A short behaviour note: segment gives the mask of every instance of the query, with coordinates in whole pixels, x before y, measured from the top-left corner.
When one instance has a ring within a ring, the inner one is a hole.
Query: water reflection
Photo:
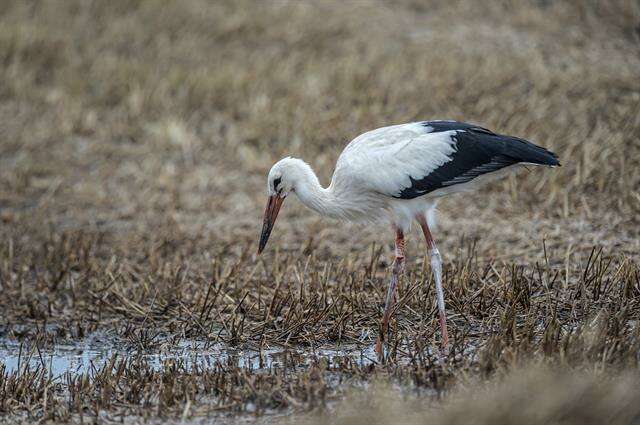
[[[55,377],[69,373],[74,374],[88,373],[101,368],[115,355],[132,360],[143,361],[155,370],[160,370],[172,360],[187,370],[197,369],[202,370],[220,366],[237,367],[252,370],[307,367],[312,361],[319,360],[332,364],[345,360],[354,362],[361,366],[373,363],[375,358],[372,347],[360,348],[353,346],[343,346],[338,348],[298,349],[286,349],[278,348],[266,350],[240,349],[204,341],[188,340],[158,344],[156,348],[140,350],[112,341],[91,337],[72,343],[48,344],[44,346],[38,346],[28,340],[21,342],[9,339],[0,339],[0,365],[4,364],[5,373],[12,373],[27,366],[31,369],[44,368]]]

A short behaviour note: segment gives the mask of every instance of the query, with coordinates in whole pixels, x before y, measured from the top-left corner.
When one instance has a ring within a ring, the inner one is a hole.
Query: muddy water
[[[32,370],[43,367],[55,377],[67,374],[89,373],[94,370],[98,370],[116,354],[120,359],[142,360],[153,368],[159,370],[172,360],[188,370],[194,369],[203,370],[219,365],[232,366],[253,370],[257,370],[281,367],[305,367],[315,360],[324,359],[332,363],[347,358],[361,365],[373,363],[376,356],[372,348],[358,348],[354,346],[343,346],[338,348],[272,349],[259,351],[250,349],[243,349],[202,341],[184,339],[177,341],[165,341],[154,344],[154,348],[138,349],[116,341],[93,337],[77,341],[67,341],[60,343],[36,344],[27,340],[21,342],[13,339],[0,339],[0,365],[5,365],[5,373],[12,373],[27,366]]]

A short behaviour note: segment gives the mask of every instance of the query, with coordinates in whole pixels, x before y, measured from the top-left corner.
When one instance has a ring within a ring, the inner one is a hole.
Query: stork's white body
[[[439,198],[445,195],[466,190],[462,185],[450,186],[414,199],[401,199],[395,198],[403,188],[410,186],[410,177],[417,178],[424,177],[440,166],[451,160],[451,154],[456,150],[451,131],[437,133],[425,132],[425,127],[418,123],[410,123],[379,128],[362,134],[349,143],[338,159],[329,189],[340,196],[348,196],[355,191],[368,198],[376,198],[379,202],[359,202],[350,217],[359,221],[388,219],[406,231],[417,214],[427,214],[431,216]],[[374,211],[369,210],[371,206],[377,207]]]

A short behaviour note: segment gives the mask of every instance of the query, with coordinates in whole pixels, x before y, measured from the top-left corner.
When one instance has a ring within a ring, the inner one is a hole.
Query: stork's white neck
[[[284,158],[273,166],[270,173],[280,173],[281,182],[280,187],[293,192],[304,205],[322,215],[349,221],[374,221],[381,216],[379,210],[387,207],[384,198],[371,191],[359,186],[343,174],[338,175],[334,173],[331,183],[327,188],[322,187],[315,173],[307,163],[297,158]],[[273,191],[271,185],[268,190]]]
[[[347,218],[347,213],[341,201],[331,186],[327,188],[322,187],[315,172],[306,163],[302,163],[297,167],[293,190],[301,202],[306,206],[325,216],[337,218]]]

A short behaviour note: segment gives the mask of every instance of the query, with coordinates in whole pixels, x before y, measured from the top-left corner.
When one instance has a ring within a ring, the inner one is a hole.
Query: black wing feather
[[[410,178],[411,186],[403,189],[397,197],[403,199],[412,199],[444,187],[468,182],[481,175],[499,170],[505,167],[522,162],[554,166],[560,165],[555,154],[528,141],[515,137],[496,134],[487,129],[470,124],[451,121],[427,121],[422,123],[425,127],[425,131],[432,132],[457,131],[452,136],[456,146],[456,150],[452,155],[452,159],[427,175],[418,179]]]

